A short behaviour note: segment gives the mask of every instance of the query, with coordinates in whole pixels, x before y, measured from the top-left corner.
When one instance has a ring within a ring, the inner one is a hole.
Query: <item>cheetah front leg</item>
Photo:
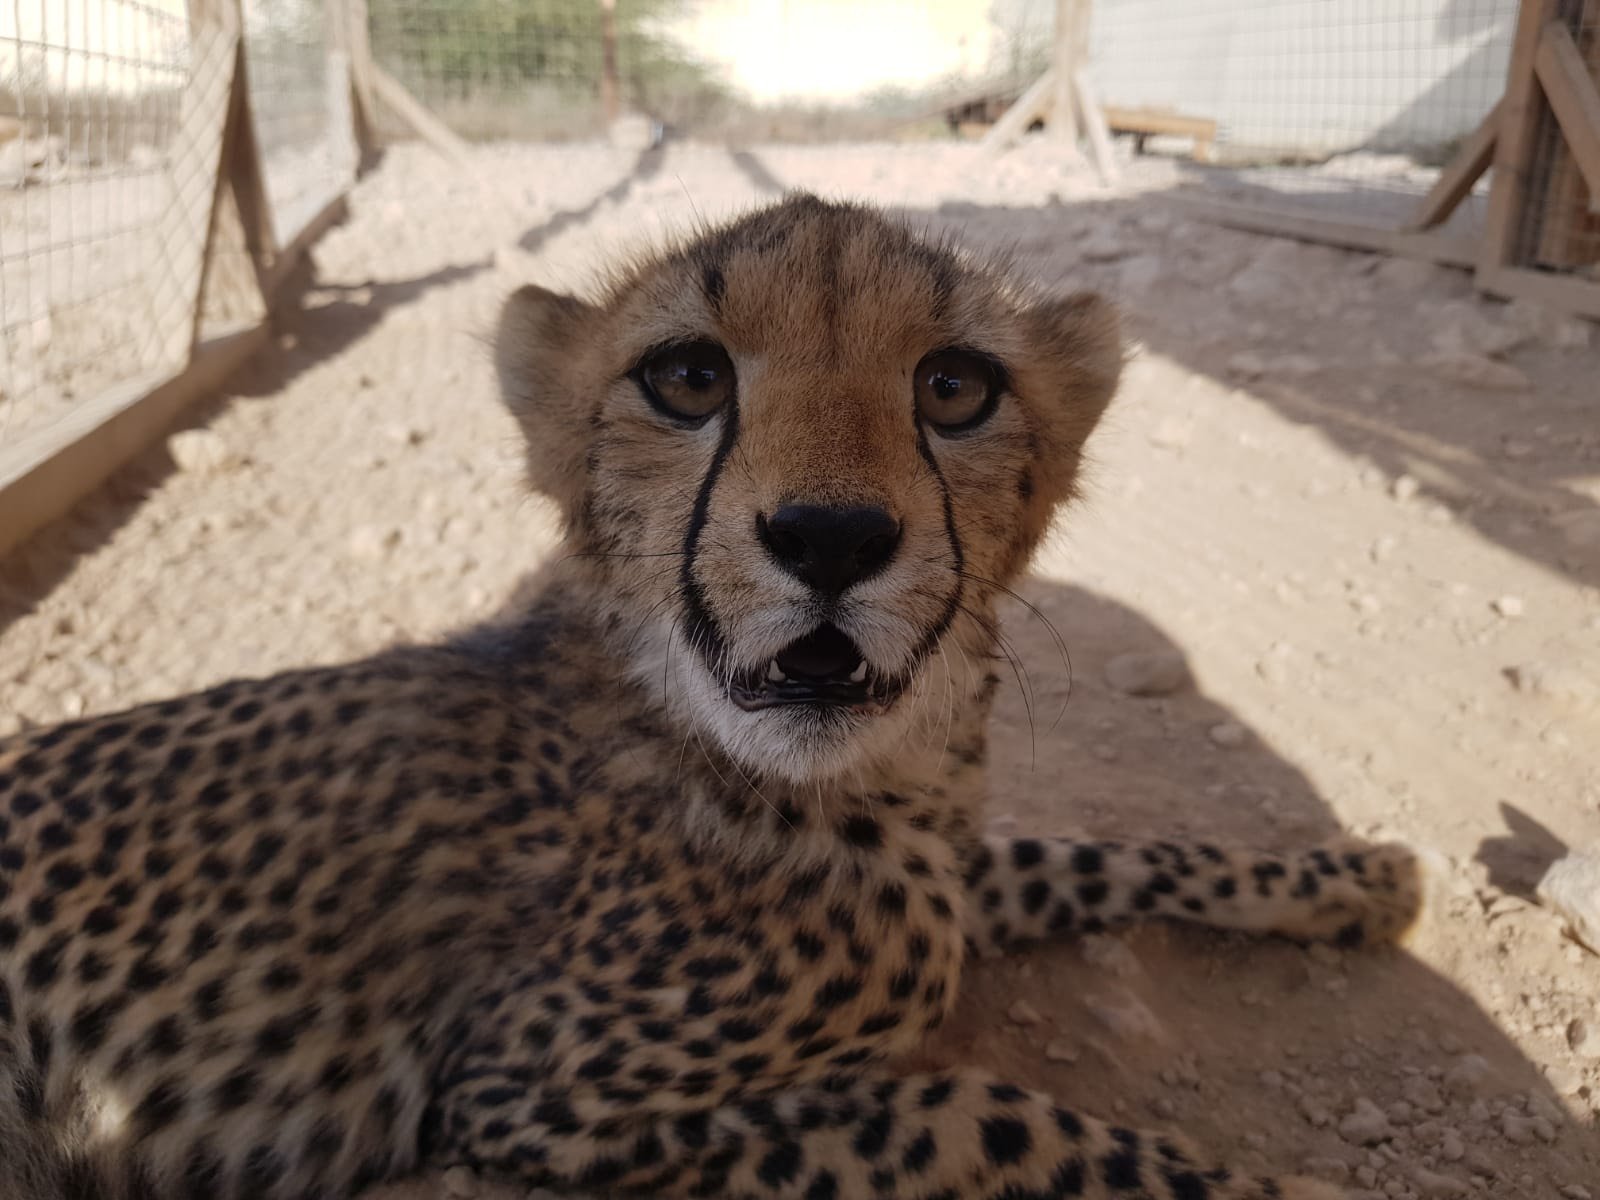
[[[491,1085],[496,1112],[457,1128],[456,1150],[477,1169],[534,1184],[562,1184],[663,1197],[743,1196],[775,1200],[829,1200],[870,1196],[880,1200],[965,1200],[969,1197],[1083,1198],[1095,1200],[1340,1200],[1341,1190],[1309,1179],[1249,1177],[1198,1164],[1168,1136],[1111,1126],[1066,1110],[1045,1095],[965,1072],[842,1079],[674,1116],[585,1123],[572,1104],[523,1092],[527,1105],[497,1103],[517,1086],[504,1079]]]
[[[988,838],[973,844],[965,856],[966,911],[965,930],[970,945],[980,954],[993,954],[1018,943],[1070,931],[1090,932],[1148,917],[1171,917],[1216,927],[1354,944],[1400,939],[1420,913],[1423,890],[1419,859],[1408,847],[1346,840],[1288,855],[1259,854],[1202,843],[1181,845],[1173,842],[1128,843],[1057,838]]]

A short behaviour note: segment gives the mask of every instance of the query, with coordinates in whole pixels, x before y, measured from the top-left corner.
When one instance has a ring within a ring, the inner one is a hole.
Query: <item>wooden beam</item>
[[[186,368],[154,373],[119,386],[78,405],[52,426],[0,446],[0,555],[4,555],[42,527],[65,514],[123,464],[166,432],[182,410],[200,397],[214,393],[234,370],[268,342],[270,329],[264,322],[227,331],[198,344]]]
[[[1084,69],[1074,70],[1072,78],[1073,91],[1079,117],[1088,136],[1093,161],[1103,183],[1109,186],[1117,180],[1118,174],[1106,119]]]
[[[1589,190],[1592,204],[1600,204],[1600,95],[1579,50],[1566,27],[1558,22],[1551,22],[1545,28],[1534,62],[1538,78],[1562,132],[1566,144]]]
[[[1502,119],[1498,102],[1442,171],[1438,179],[1419,205],[1405,228],[1411,231],[1422,231],[1443,224],[1466,197],[1493,161],[1496,140]]]
[[[1487,272],[1480,270],[1474,279],[1478,287],[1494,295],[1532,300],[1556,309],[1600,321],[1600,279],[1586,279],[1573,275],[1516,268],[1502,268]]]
[[[990,128],[981,140],[980,145],[992,149],[1002,149],[1021,136],[1033,121],[1042,117],[1048,112],[1053,101],[1055,86],[1055,74],[1053,69],[1045,72],[1031,85],[1022,94]]]
[[[221,175],[225,136],[231,112],[242,24],[238,0],[189,0],[191,71],[180,102],[180,114],[165,173],[171,193],[163,206],[147,262],[151,330],[142,355],[147,366],[159,368],[185,363],[197,337],[205,269]]]
[[[458,161],[466,160],[470,152],[469,145],[416,100],[403,85],[386,71],[374,63],[370,67],[371,83],[375,97],[386,105],[423,140],[448,157]]]
[[[1104,106],[1102,111],[1112,131],[1188,137],[1194,141],[1192,156],[1195,161],[1208,161],[1217,130],[1217,122],[1212,119],[1153,109]]]
[[[1206,201],[1192,201],[1186,206],[1200,216],[1227,227],[1372,252],[1398,255],[1455,267],[1472,267],[1476,260],[1476,248],[1471,240],[1432,232],[1408,232],[1351,224],[1268,207]]]
[[[1080,0],[1055,0],[1055,26],[1052,59],[1052,86],[1048,109],[1047,132],[1057,139],[1076,146],[1080,130],[1071,80],[1082,59],[1082,47],[1079,40],[1079,12],[1083,5]]]
[[[1505,89],[1499,105],[1500,125],[1495,138],[1489,205],[1478,260],[1480,270],[1491,273],[1511,263],[1516,252],[1518,230],[1526,209],[1530,171],[1536,147],[1535,131],[1542,103],[1534,66],[1542,36],[1551,14],[1553,0],[1521,0]]]

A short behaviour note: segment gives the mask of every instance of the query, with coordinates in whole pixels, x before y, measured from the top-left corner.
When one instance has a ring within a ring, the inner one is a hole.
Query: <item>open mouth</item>
[[[805,705],[839,707],[867,713],[882,712],[896,698],[903,685],[875,674],[851,638],[830,624],[825,624],[784,647],[765,666],[736,676],[729,684],[729,697],[744,711],[755,711],[781,705]]]

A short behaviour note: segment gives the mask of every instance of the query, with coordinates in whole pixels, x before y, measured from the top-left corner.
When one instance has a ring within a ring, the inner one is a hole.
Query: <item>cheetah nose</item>
[[[796,504],[782,506],[769,516],[756,515],[757,535],[774,560],[789,573],[825,595],[835,596],[883,569],[893,557],[901,538],[901,524],[883,508],[864,506],[837,507]]]

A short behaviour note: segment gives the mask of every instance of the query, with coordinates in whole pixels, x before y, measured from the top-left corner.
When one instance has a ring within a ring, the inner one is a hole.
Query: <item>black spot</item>
[[[873,850],[881,848],[883,841],[882,829],[877,821],[869,817],[857,815],[847,818],[841,826],[841,834],[848,843],[859,848]]]
[[[877,1158],[887,1146],[893,1123],[892,1111],[884,1105],[862,1121],[851,1147],[858,1156],[867,1159]]]
[[[133,1120],[137,1129],[145,1136],[153,1134],[174,1122],[182,1113],[186,1104],[184,1088],[175,1080],[168,1078],[157,1083],[145,1094],[134,1111]]]
[[[1108,1154],[1101,1160],[1102,1173],[1105,1184],[1111,1189],[1132,1191],[1141,1188],[1139,1161],[1136,1149],[1121,1149]]]
[[[1072,866],[1075,871],[1081,874],[1099,874],[1104,868],[1104,858],[1102,852],[1097,846],[1086,844],[1075,846],[1072,857]]]
[[[1022,902],[1024,911],[1029,915],[1036,915],[1043,910],[1051,896],[1051,886],[1045,879],[1035,879],[1026,884],[1022,890]]]
[[[1007,1166],[1021,1161],[1028,1153],[1032,1145],[1032,1135],[1025,1121],[1006,1115],[984,1118],[980,1123],[980,1132],[985,1152],[990,1162],[997,1166]]]
[[[1079,901],[1086,906],[1092,907],[1102,903],[1106,900],[1109,894],[1109,887],[1104,880],[1097,879],[1079,884],[1076,891]]]
[[[1045,851],[1042,843],[1034,839],[1019,839],[1011,842],[1011,854],[1014,866],[1020,870],[1031,869],[1044,861]]]
[[[1237,882],[1231,877],[1225,876],[1215,881],[1212,890],[1215,897],[1221,899],[1229,899],[1237,894]]]
[[[930,1129],[924,1128],[907,1148],[902,1157],[901,1168],[909,1173],[920,1173],[937,1157],[937,1144]]]
[[[75,1047],[85,1053],[91,1052],[103,1045],[109,1033],[111,1021],[119,1010],[119,1004],[108,1000],[96,1004],[79,1008],[73,1016],[68,1028],[69,1038]]]
[[[52,863],[46,872],[45,879],[48,885],[60,891],[67,891],[77,886],[84,879],[85,871],[81,865],[71,860],[59,859]]]
[[[955,1085],[953,1081],[948,1079],[941,1079],[928,1084],[919,1095],[919,1105],[925,1109],[935,1109],[941,1107],[950,1100],[955,1091]]]
[[[814,1002],[817,1007],[825,1010],[838,1007],[859,995],[863,987],[863,981],[860,976],[837,976],[828,980],[814,995]]]
[[[791,1182],[798,1176],[803,1160],[802,1149],[796,1141],[788,1140],[778,1144],[763,1157],[757,1169],[757,1178],[766,1188],[775,1189]]]
[[[260,1079],[255,1070],[249,1067],[238,1067],[216,1084],[211,1093],[212,1102],[219,1111],[226,1112],[242,1108],[254,1099],[260,1088]]]
[[[888,883],[880,891],[877,898],[877,908],[887,916],[903,916],[906,910],[907,900],[906,892],[903,886],[897,883]]]
[[[183,1026],[176,1017],[169,1015],[160,1019],[151,1026],[145,1037],[146,1051],[154,1057],[169,1058],[181,1052],[187,1041]]]
[[[821,1170],[810,1181],[802,1200],[836,1200],[839,1194],[837,1179],[832,1173],[826,1170]]]

